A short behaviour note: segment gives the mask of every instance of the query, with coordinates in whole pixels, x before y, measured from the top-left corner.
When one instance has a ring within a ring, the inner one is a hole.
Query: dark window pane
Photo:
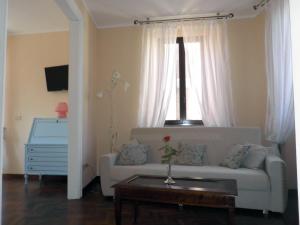
[[[176,82],[174,81],[173,87],[172,96],[165,123],[165,125],[203,125],[201,111],[200,113],[199,101],[201,98],[201,90],[198,89],[196,90],[193,89],[192,82],[198,83],[201,89],[201,80],[200,75],[201,69],[200,42],[194,42],[186,44],[183,43],[183,37],[177,38],[178,48],[178,55],[176,77]],[[185,50],[185,45],[189,50],[191,61],[186,62]],[[187,62],[189,66],[190,70],[186,72],[186,64]]]

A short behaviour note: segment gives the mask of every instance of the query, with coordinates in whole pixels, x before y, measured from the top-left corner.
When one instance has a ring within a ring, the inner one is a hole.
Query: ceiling
[[[145,20],[148,17],[152,18],[161,17],[169,17],[183,15],[187,16],[200,15],[205,15],[218,13],[234,13],[237,18],[246,17],[253,17],[258,13],[253,10],[252,6],[261,0],[83,0],[94,22],[98,28],[125,26],[132,25],[135,19]],[[68,30],[68,21],[56,4],[54,0],[9,0],[8,13],[8,30],[10,34],[38,33]]]
[[[69,26],[68,21],[60,9],[59,9],[54,0],[8,0],[8,30],[9,34],[39,33],[48,32],[67,30]]]
[[[253,5],[260,0],[84,0],[89,11],[95,23],[98,28],[124,26],[132,25],[134,19],[144,20],[148,17],[169,17],[181,15],[189,15],[214,14],[218,12],[223,13],[233,13],[238,17],[252,17],[258,14],[253,8]]]

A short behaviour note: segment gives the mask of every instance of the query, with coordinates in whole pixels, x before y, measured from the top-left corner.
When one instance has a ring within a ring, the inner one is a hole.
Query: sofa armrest
[[[286,183],[286,165],[284,161],[278,156],[274,155],[268,155],[266,159],[266,163],[265,165],[266,171],[269,177],[270,181],[271,194],[270,197],[270,207],[271,211],[284,213],[285,209],[286,209],[288,193]]]
[[[105,166],[113,166],[115,163],[117,155],[116,153],[109,153],[111,154],[106,154],[101,156],[100,159],[101,166],[105,164],[107,165]]]
[[[117,154],[112,153],[110,154],[106,154],[101,156],[100,159],[100,170],[101,186],[102,192],[104,196],[108,196],[112,195],[111,182],[111,177],[110,172],[115,163]]]

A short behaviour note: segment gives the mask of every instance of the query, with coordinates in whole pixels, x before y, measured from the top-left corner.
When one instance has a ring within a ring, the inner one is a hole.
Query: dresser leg
[[[116,225],[121,225],[122,213],[122,201],[121,203],[120,195],[116,193],[116,190],[115,193],[115,198],[114,202],[115,208],[115,221]]]
[[[183,204],[178,204],[178,209],[179,211],[183,211],[183,206],[184,208]]]
[[[263,214],[265,218],[268,218],[269,212],[268,210],[263,210]]]
[[[235,212],[234,208],[229,208],[228,211],[228,224],[231,225],[235,225],[235,215],[234,210]]]
[[[42,183],[42,175],[39,175],[39,184],[41,187]]]
[[[138,202],[135,202],[134,205],[134,224],[137,224],[137,220],[139,211],[138,206]]]
[[[24,182],[27,187],[28,184],[28,174],[24,174]]]

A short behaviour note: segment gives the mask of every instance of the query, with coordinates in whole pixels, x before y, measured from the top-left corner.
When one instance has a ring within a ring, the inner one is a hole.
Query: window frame
[[[176,42],[178,44],[179,52],[179,98],[180,98],[179,102],[180,106],[179,105],[180,111],[180,120],[165,120],[165,126],[175,126],[173,125],[180,126],[193,126],[197,125],[198,126],[202,126],[204,125],[202,120],[187,120],[186,117],[187,112],[186,111],[186,73],[185,66],[186,68],[185,57],[185,53],[184,42],[183,37],[177,37]]]

